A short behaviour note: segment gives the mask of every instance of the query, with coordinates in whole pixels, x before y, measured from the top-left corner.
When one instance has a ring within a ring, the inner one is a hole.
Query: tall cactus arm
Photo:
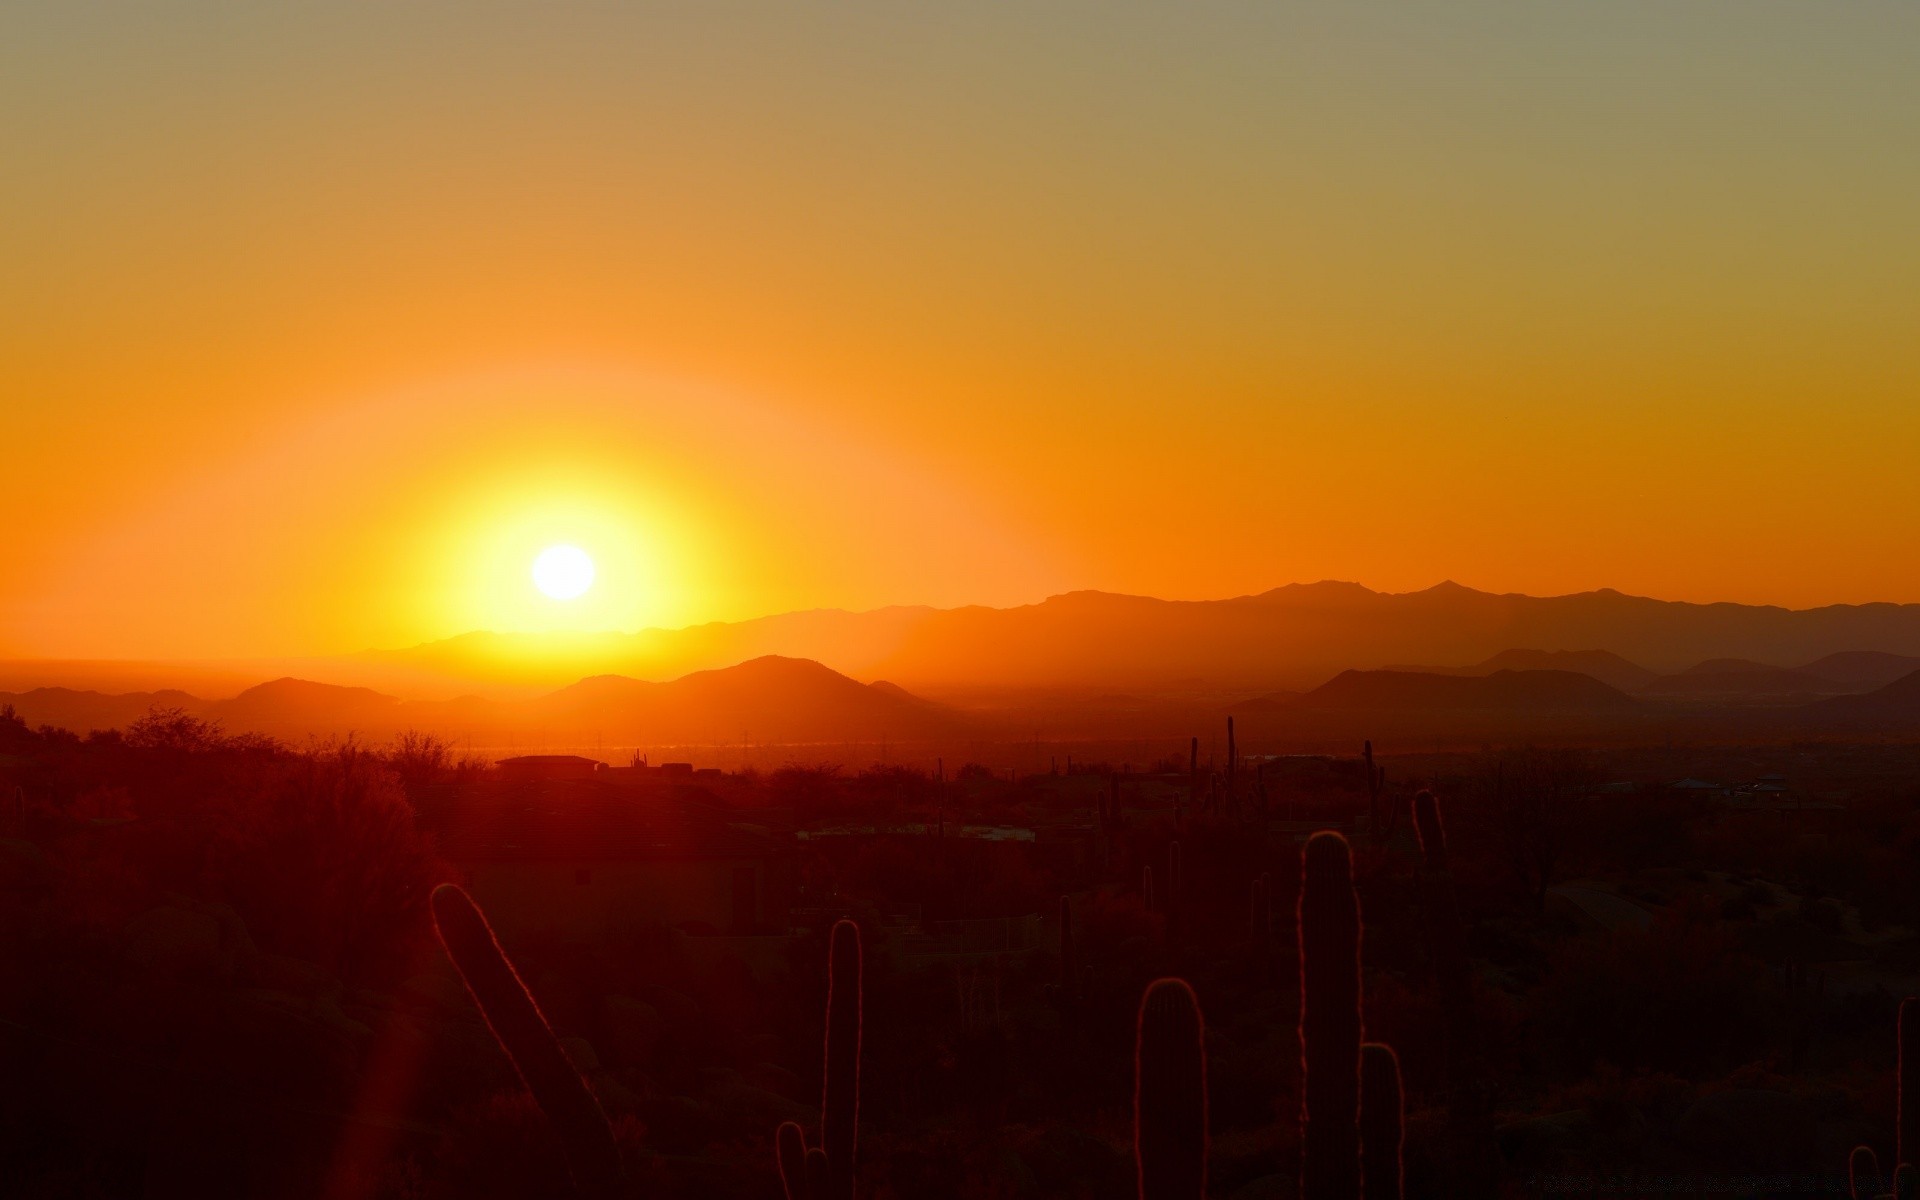
[[[805,1162],[807,1153],[802,1128],[796,1122],[784,1122],[777,1128],[775,1140],[777,1163],[785,1200],[809,1200],[805,1175]]]
[[[593,1200],[622,1196],[626,1191],[620,1155],[604,1110],[565,1051],[498,942],[480,909],[462,889],[445,883],[434,890],[430,901],[438,935],[493,1033],[537,1103],[558,1132],[577,1191]]]
[[[1298,916],[1302,999],[1299,1029],[1302,1059],[1302,1196],[1317,1200],[1358,1200],[1360,1189],[1358,1125],[1361,1027],[1360,1004],[1360,917],[1353,882],[1351,850],[1343,835],[1325,830],[1312,836],[1304,849]]]
[[[1898,1011],[1897,1042],[1898,1067],[1897,1076],[1896,1145],[1895,1166],[1920,1162],[1920,997],[1907,997],[1902,1000]]]
[[[825,1075],[823,1091],[821,1147],[824,1151],[832,1196],[851,1198],[854,1188],[858,1117],[862,1026],[863,961],[860,934],[856,923],[843,919],[834,925],[831,936],[827,1025],[825,1040]]]
[[[1437,801],[1430,791],[1422,790],[1415,796],[1413,804],[1415,826],[1428,871],[1444,871],[1448,864],[1446,839]]]
[[[1207,1160],[1207,1101],[1203,1019],[1197,999],[1186,981],[1169,977],[1152,983],[1142,996],[1136,1032],[1135,1147],[1139,1200],[1204,1200]]]
[[[1361,1087],[1360,1130],[1363,1192],[1366,1200],[1402,1200],[1404,1194],[1403,1149],[1403,1097],[1399,1060],[1390,1046],[1367,1042],[1361,1046]]]

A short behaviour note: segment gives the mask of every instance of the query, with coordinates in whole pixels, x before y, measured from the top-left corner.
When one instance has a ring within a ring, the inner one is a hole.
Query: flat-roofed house
[[[520,781],[591,779],[607,765],[600,761],[576,755],[527,755],[500,760],[494,765],[504,778]]]

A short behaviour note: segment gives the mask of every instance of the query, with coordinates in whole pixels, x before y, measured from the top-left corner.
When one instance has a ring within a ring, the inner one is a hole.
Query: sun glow
[[[592,558],[577,546],[562,544],[548,547],[537,556],[532,565],[531,574],[536,587],[547,596],[560,600],[572,600],[586,592],[595,580],[595,568]]]

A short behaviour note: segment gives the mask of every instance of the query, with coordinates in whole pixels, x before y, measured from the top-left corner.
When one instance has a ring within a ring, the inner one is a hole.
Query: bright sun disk
[[[548,547],[537,556],[532,565],[532,576],[537,589],[553,599],[568,600],[578,597],[590,588],[595,579],[595,566],[590,556],[577,546],[562,544]]]

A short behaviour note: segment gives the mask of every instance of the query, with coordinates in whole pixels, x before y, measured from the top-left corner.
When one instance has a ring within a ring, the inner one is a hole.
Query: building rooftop
[[[548,755],[542,754],[517,756],[500,760],[496,765],[504,766],[511,765],[590,765],[596,767],[605,767],[605,762],[577,755]]]

